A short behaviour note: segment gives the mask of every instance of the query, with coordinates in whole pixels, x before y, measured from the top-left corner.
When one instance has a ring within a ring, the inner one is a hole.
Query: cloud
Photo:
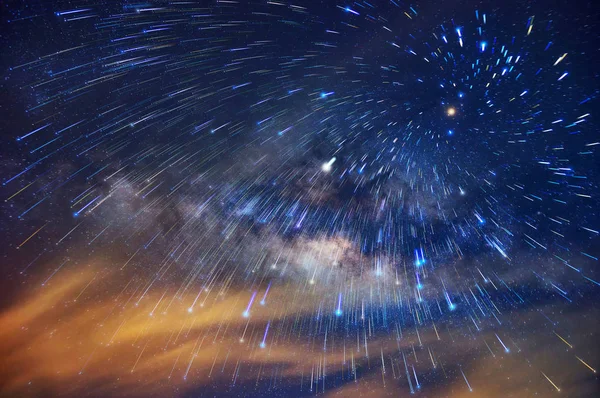
[[[595,376],[575,356],[594,364],[593,320],[598,318],[598,311],[581,310],[570,314],[560,324],[550,326],[557,334],[548,332],[549,322],[541,313],[557,311],[557,305],[533,308],[527,306],[511,311],[510,317],[500,314],[503,324],[484,318],[478,321],[480,331],[448,316],[432,322],[412,323],[395,318],[388,323],[394,331],[373,328],[377,311],[369,311],[366,319],[350,313],[337,317],[323,313],[321,320],[315,317],[329,293],[327,283],[306,288],[295,284],[271,286],[263,306],[259,303],[266,293],[265,287],[256,287],[258,297],[249,309],[249,317],[242,316],[254,292],[238,288],[222,291],[202,292],[192,312],[188,311],[194,295],[157,282],[154,286],[130,273],[105,270],[98,262],[82,270],[67,272],[18,299],[0,314],[0,352],[3,358],[3,394],[25,396],[53,395],[72,396],[137,396],[192,395],[202,390],[220,394],[249,390],[259,394],[279,379],[282,389],[291,388],[302,395],[323,392],[331,396],[383,395],[410,392],[407,370],[413,389],[418,389],[415,375],[420,381],[422,391],[431,396],[470,397],[463,373],[478,397],[522,396],[523,391],[548,395],[553,394],[553,386],[542,376],[543,371],[566,395],[593,396]],[[354,329],[344,328],[346,322],[357,323]],[[568,341],[571,347],[559,339],[558,335]],[[507,354],[501,344],[511,349]]]

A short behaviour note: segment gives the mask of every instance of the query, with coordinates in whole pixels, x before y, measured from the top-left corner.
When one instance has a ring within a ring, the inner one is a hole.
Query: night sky
[[[297,397],[312,396],[349,397],[600,397],[600,187],[600,6],[594,1],[360,1],[316,0],[106,1],[36,1],[0,3],[0,127],[0,228],[2,262],[0,282],[0,397]]]

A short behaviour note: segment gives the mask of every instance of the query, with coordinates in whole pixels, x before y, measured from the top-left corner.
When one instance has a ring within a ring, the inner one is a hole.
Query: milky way
[[[399,1],[341,2],[224,1],[70,2],[3,4],[1,196],[4,259],[0,319],[1,391],[7,396],[331,396],[594,396],[598,395],[599,203],[598,46],[600,10],[590,2],[535,3],[474,1],[406,3]]]

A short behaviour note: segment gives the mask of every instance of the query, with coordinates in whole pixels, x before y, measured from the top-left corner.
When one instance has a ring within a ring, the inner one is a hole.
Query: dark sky
[[[0,108],[2,115],[0,231],[4,241],[0,302],[0,391],[3,396],[309,396],[402,396],[455,397],[598,396],[599,205],[598,114],[599,7],[591,1],[527,2],[276,1],[2,2]]]

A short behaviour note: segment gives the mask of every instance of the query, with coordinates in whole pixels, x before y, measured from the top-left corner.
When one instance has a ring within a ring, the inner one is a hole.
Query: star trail
[[[461,0],[448,2],[358,1],[125,1],[97,2],[62,1],[2,3],[2,138],[0,183],[3,262],[0,319],[1,393],[6,396],[127,397],[168,396],[341,396],[508,397],[545,396],[593,397],[598,395],[600,176],[598,121],[599,7],[591,2],[505,2]]]

